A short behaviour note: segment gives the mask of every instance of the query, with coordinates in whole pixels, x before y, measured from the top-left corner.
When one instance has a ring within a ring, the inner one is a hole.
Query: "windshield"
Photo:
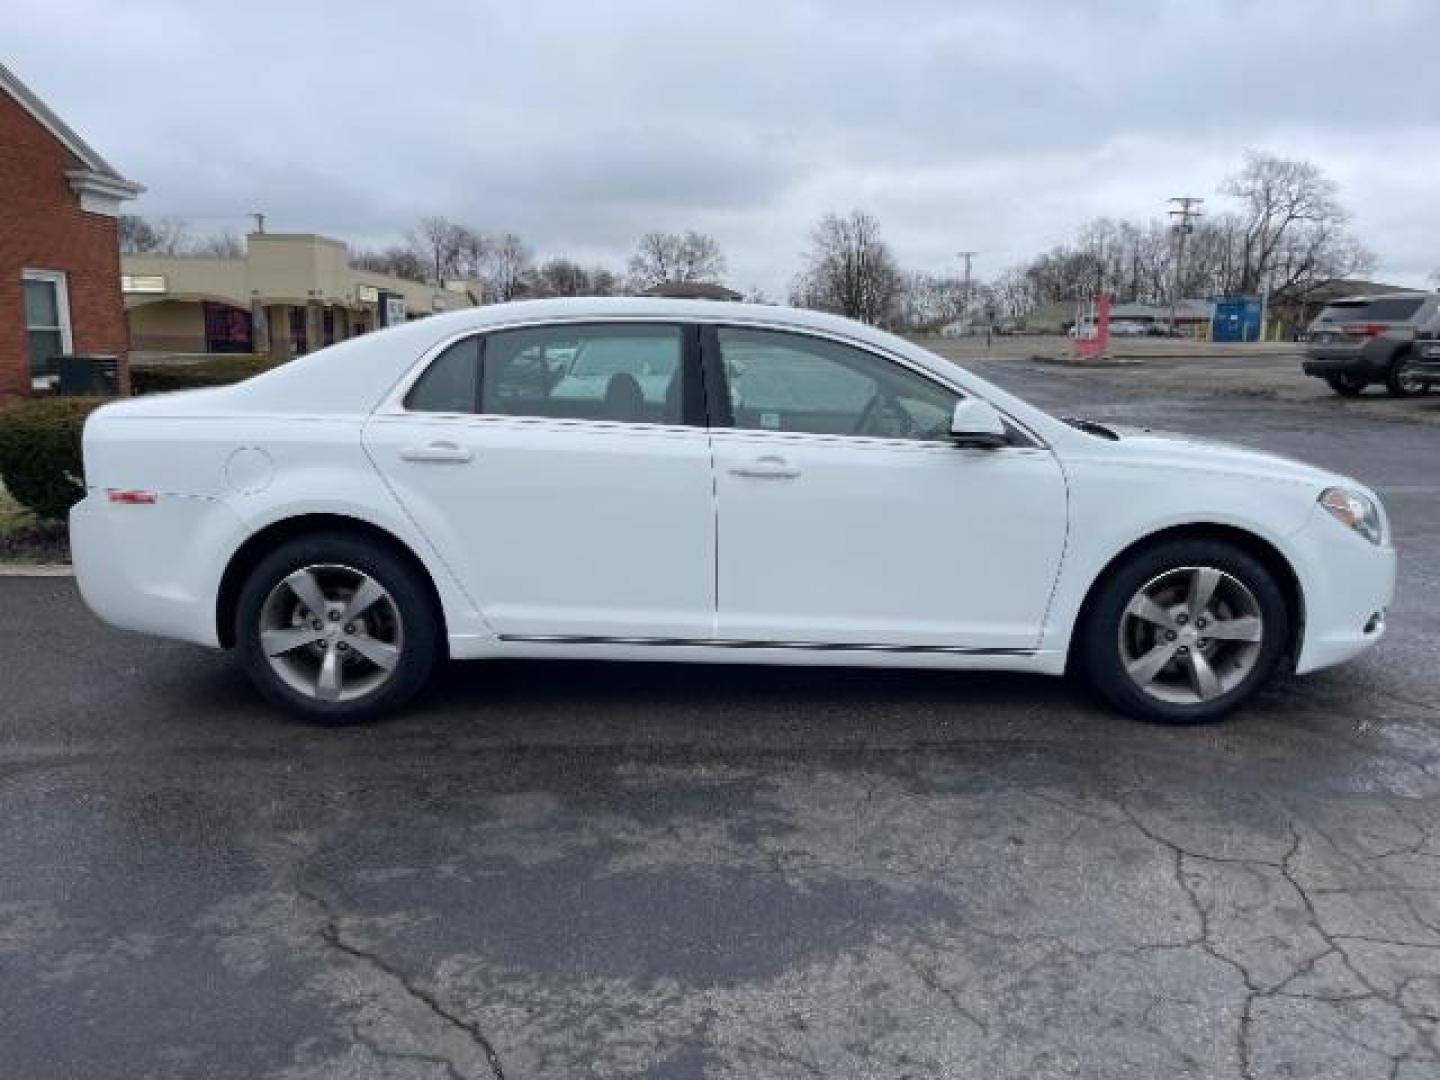
[[[1410,320],[1416,315],[1424,301],[1424,297],[1379,298],[1336,301],[1326,307],[1317,318],[1317,323],[1381,322],[1398,322]]]

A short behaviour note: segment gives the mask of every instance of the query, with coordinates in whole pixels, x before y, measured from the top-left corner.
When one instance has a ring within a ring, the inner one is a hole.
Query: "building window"
[[[335,344],[335,313],[333,308],[328,306],[323,309],[322,316],[322,329],[323,345],[327,346]]]
[[[231,305],[207,301],[203,305],[206,345],[206,351],[210,353],[234,354],[252,352],[252,321],[250,312]]]
[[[32,381],[45,380],[56,374],[55,358],[71,352],[73,348],[67,286],[65,273],[42,270],[24,270],[23,277],[27,339]]]
[[[292,355],[298,356],[303,355],[308,351],[307,326],[307,308],[292,306],[289,309],[289,333]]]

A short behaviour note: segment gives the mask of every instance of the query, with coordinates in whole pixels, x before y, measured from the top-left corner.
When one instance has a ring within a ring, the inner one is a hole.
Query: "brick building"
[[[0,398],[25,394],[48,383],[54,356],[69,353],[112,355],[126,361],[128,338],[121,291],[117,218],[123,201],[137,196],[144,188],[122,177],[6,68],[0,64]]]

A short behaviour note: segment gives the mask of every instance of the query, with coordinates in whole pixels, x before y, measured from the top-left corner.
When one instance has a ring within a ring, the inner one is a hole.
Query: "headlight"
[[[1354,530],[1376,545],[1382,544],[1383,530],[1379,508],[1372,499],[1353,490],[1335,487],[1325,490],[1320,497],[1319,502],[1333,517]]]

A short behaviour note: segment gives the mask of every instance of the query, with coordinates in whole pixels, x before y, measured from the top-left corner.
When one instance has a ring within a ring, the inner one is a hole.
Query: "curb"
[[[73,577],[73,567],[68,564],[38,564],[16,563],[0,563],[0,578],[58,578]]]

